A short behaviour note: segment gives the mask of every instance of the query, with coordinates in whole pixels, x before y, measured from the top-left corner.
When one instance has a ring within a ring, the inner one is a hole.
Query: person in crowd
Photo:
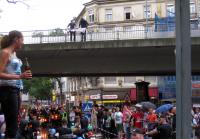
[[[116,113],[116,108],[114,107],[113,106],[111,114],[111,118],[114,119],[115,111]]]
[[[66,110],[65,111],[64,107],[62,107],[60,113],[61,113],[61,117],[63,117],[60,119],[65,120],[67,121],[68,119],[68,114]]]
[[[91,124],[93,128],[93,129],[96,133],[97,127],[97,116],[98,110],[97,112],[98,105],[94,105],[92,108],[91,113]]]
[[[115,120],[115,124],[117,131],[119,135],[119,138],[122,139],[123,135],[122,136],[123,132],[123,119],[122,121],[123,116],[122,111],[121,113],[119,107],[117,107],[116,110],[114,118]]]
[[[142,129],[143,127],[143,120],[144,114],[143,113],[140,105],[135,105],[136,111],[132,113],[132,115],[130,119],[130,120],[132,123],[133,128],[137,128]]]
[[[57,131],[59,134],[59,138],[63,139],[62,138],[62,137],[65,138],[62,136],[66,135],[68,135],[72,136],[73,135],[72,132],[71,128],[68,128],[67,125],[68,124],[67,120],[63,119],[65,120],[62,120],[62,126],[57,129]]]
[[[80,119],[81,121],[82,114],[81,110],[79,106],[76,106],[75,109],[75,122],[76,124],[80,124]]]
[[[84,129],[86,132],[89,124],[89,122],[88,117],[83,113],[82,113],[80,121],[81,129]]]
[[[126,105],[124,105],[123,110],[123,125],[125,136],[126,139],[130,139],[130,123],[129,123],[132,113],[128,106]]]
[[[146,118],[146,120],[148,124],[147,128],[148,126],[148,130],[150,130],[154,129],[157,124],[157,115],[155,113],[154,109],[150,108],[148,112],[148,114]]]
[[[6,133],[5,132],[5,127],[6,129],[5,120],[4,114],[0,112],[0,139],[4,138],[2,136],[2,134]]]
[[[19,124],[19,127],[18,132],[15,138],[18,139],[26,139],[30,138],[28,127],[29,127],[29,122],[26,120],[22,119]]]
[[[138,128],[134,128],[131,132],[131,139],[145,139],[144,136],[144,131],[143,130]]]
[[[192,124],[192,126],[194,130],[194,135],[195,135],[197,139],[200,139],[200,118],[196,112],[193,117]]]
[[[79,26],[81,29],[81,41],[84,42],[86,41],[86,30],[89,24],[88,23],[84,18],[81,18],[80,23],[79,21]]]
[[[172,127],[172,131],[173,129],[172,134],[172,139],[176,139],[176,107],[172,107],[169,111],[169,115],[171,116],[172,120],[172,126],[171,124]]]
[[[109,134],[111,130],[111,114],[108,109],[105,109],[105,114],[103,118],[103,129],[107,132],[104,132],[104,137],[106,138],[110,138],[110,134]]]
[[[97,112],[98,112],[97,115],[97,123],[98,129],[101,129],[102,127],[103,113],[103,106],[99,106]]]
[[[37,136],[39,135],[36,133],[40,132],[41,127],[40,126],[40,122],[37,117],[39,116],[35,115],[34,115],[32,120],[30,122],[29,120],[28,127],[28,133],[31,139],[36,137]]]
[[[72,43],[72,37],[74,42],[76,41],[76,26],[75,19],[74,19],[72,20],[71,21],[68,25],[67,27],[68,27],[70,35],[70,40]]]
[[[194,136],[198,139],[200,139],[200,109],[197,107],[194,108],[194,113],[192,121],[192,126],[194,130]]]
[[[3,36],[0,43],[1,44],[0,63],[0,101],[3,113],[4,113],[5,117],[6,125],[5,138],[8,139],[14,138],[16,135],[18,127],[18,117],[20,105],[20,89],[22,89],[22,80],[20,79],[31,79],[32,75],[30,71],[26,71],[22,73],[21,70],[22,62],[16,55],[17,50],[21,49],[23,44],[23,36],[21,32],[14,30],[10,31],[8,35]]]
[[[170,124],[168,123],[167,123],[166,119],[166,115],[162,114],[158,119],[159,125],[154,129],[150,131],[146,132],[146,135],[154,135],[156,134],[158,139],[172,139],[172,128]]]
[[[115,121],[114,117],[116,110],[116,109],[114,106],[111,111],[111,125],[110,132],[113,134],[110,134],[110,139],[117,139],[115,138],[119,136],[117,135],[118,133],[115,125]]]
[[[77,108],[73,107],[70,112],[69,115],[69,127],[71,127],[75,125],[75,115],[76,117],[75,113],[75,109]]]

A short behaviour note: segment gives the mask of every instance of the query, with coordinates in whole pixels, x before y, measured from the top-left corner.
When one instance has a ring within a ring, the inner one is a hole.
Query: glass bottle
[[[25,71],[30,71],[31,73],[31,68],[29,62],[28,63],[28,58],[26,56],[25,60],[25,64],[24,67]]]

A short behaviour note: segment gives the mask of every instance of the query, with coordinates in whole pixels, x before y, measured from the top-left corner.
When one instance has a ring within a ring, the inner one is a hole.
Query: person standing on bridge
[[[32,78],[32,75],[30,71],[26,71],[22,73],[21,70],[22,63],[20,59],[16,57],[16,51],[22,48],[23,42],[23,36],[21,32],[15,30],[10,32],[9,33],[9,34],[4,36],[1,40],[0,45],[1,45],[0,58],[0,101],[2,110],[5,116],[6,125],[6,129],[5,134],[6,139],[10,139],[15,138],[18,127],[18,116],[20,104],[20,90],[22,86],[22,79],[28,79]]]
[[[84,18],[81,18],[80,23],[79,21],[79,26],[81,29],[81,41],[84,42],[86,41],[86,30],[89,24],[88,23]]]
[[[74,19],[72,20],[71,21],[68,25],[67,27],[69,28],[70,36],[70,40],[72,43],[72,36],[73,38],[74,43],[76,40],[76,33],[75,26],[76,28],[75,19]]]

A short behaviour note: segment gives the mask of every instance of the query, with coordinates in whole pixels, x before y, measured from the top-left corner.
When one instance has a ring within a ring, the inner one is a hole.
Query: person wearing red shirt
[[[147,119],[147,121],[152,123],[157,121],[157,116],[152,108],[150,108],[149,111],[148,115],[146,119]]]
[[[153,129],[157,126],[157,122],[158,120],[157,116],[152,108],[150,108],[148,114],[146,118],[148,125],[148,130],[152,130]]]
[[[140,107],[136,107],[136,112],[133,113],[131,117],[132,123],[133,123],[133,127],[136,128],[142,129],[143,127],[143,119],[144,115]]]

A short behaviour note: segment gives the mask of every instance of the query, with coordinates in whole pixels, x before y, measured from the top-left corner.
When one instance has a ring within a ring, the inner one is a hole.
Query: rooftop
[[[89,2],[84,4],[84,5],[97,4],[107,4],[114,3],[127,2],[131,2],[136,0],[92,0]]]

